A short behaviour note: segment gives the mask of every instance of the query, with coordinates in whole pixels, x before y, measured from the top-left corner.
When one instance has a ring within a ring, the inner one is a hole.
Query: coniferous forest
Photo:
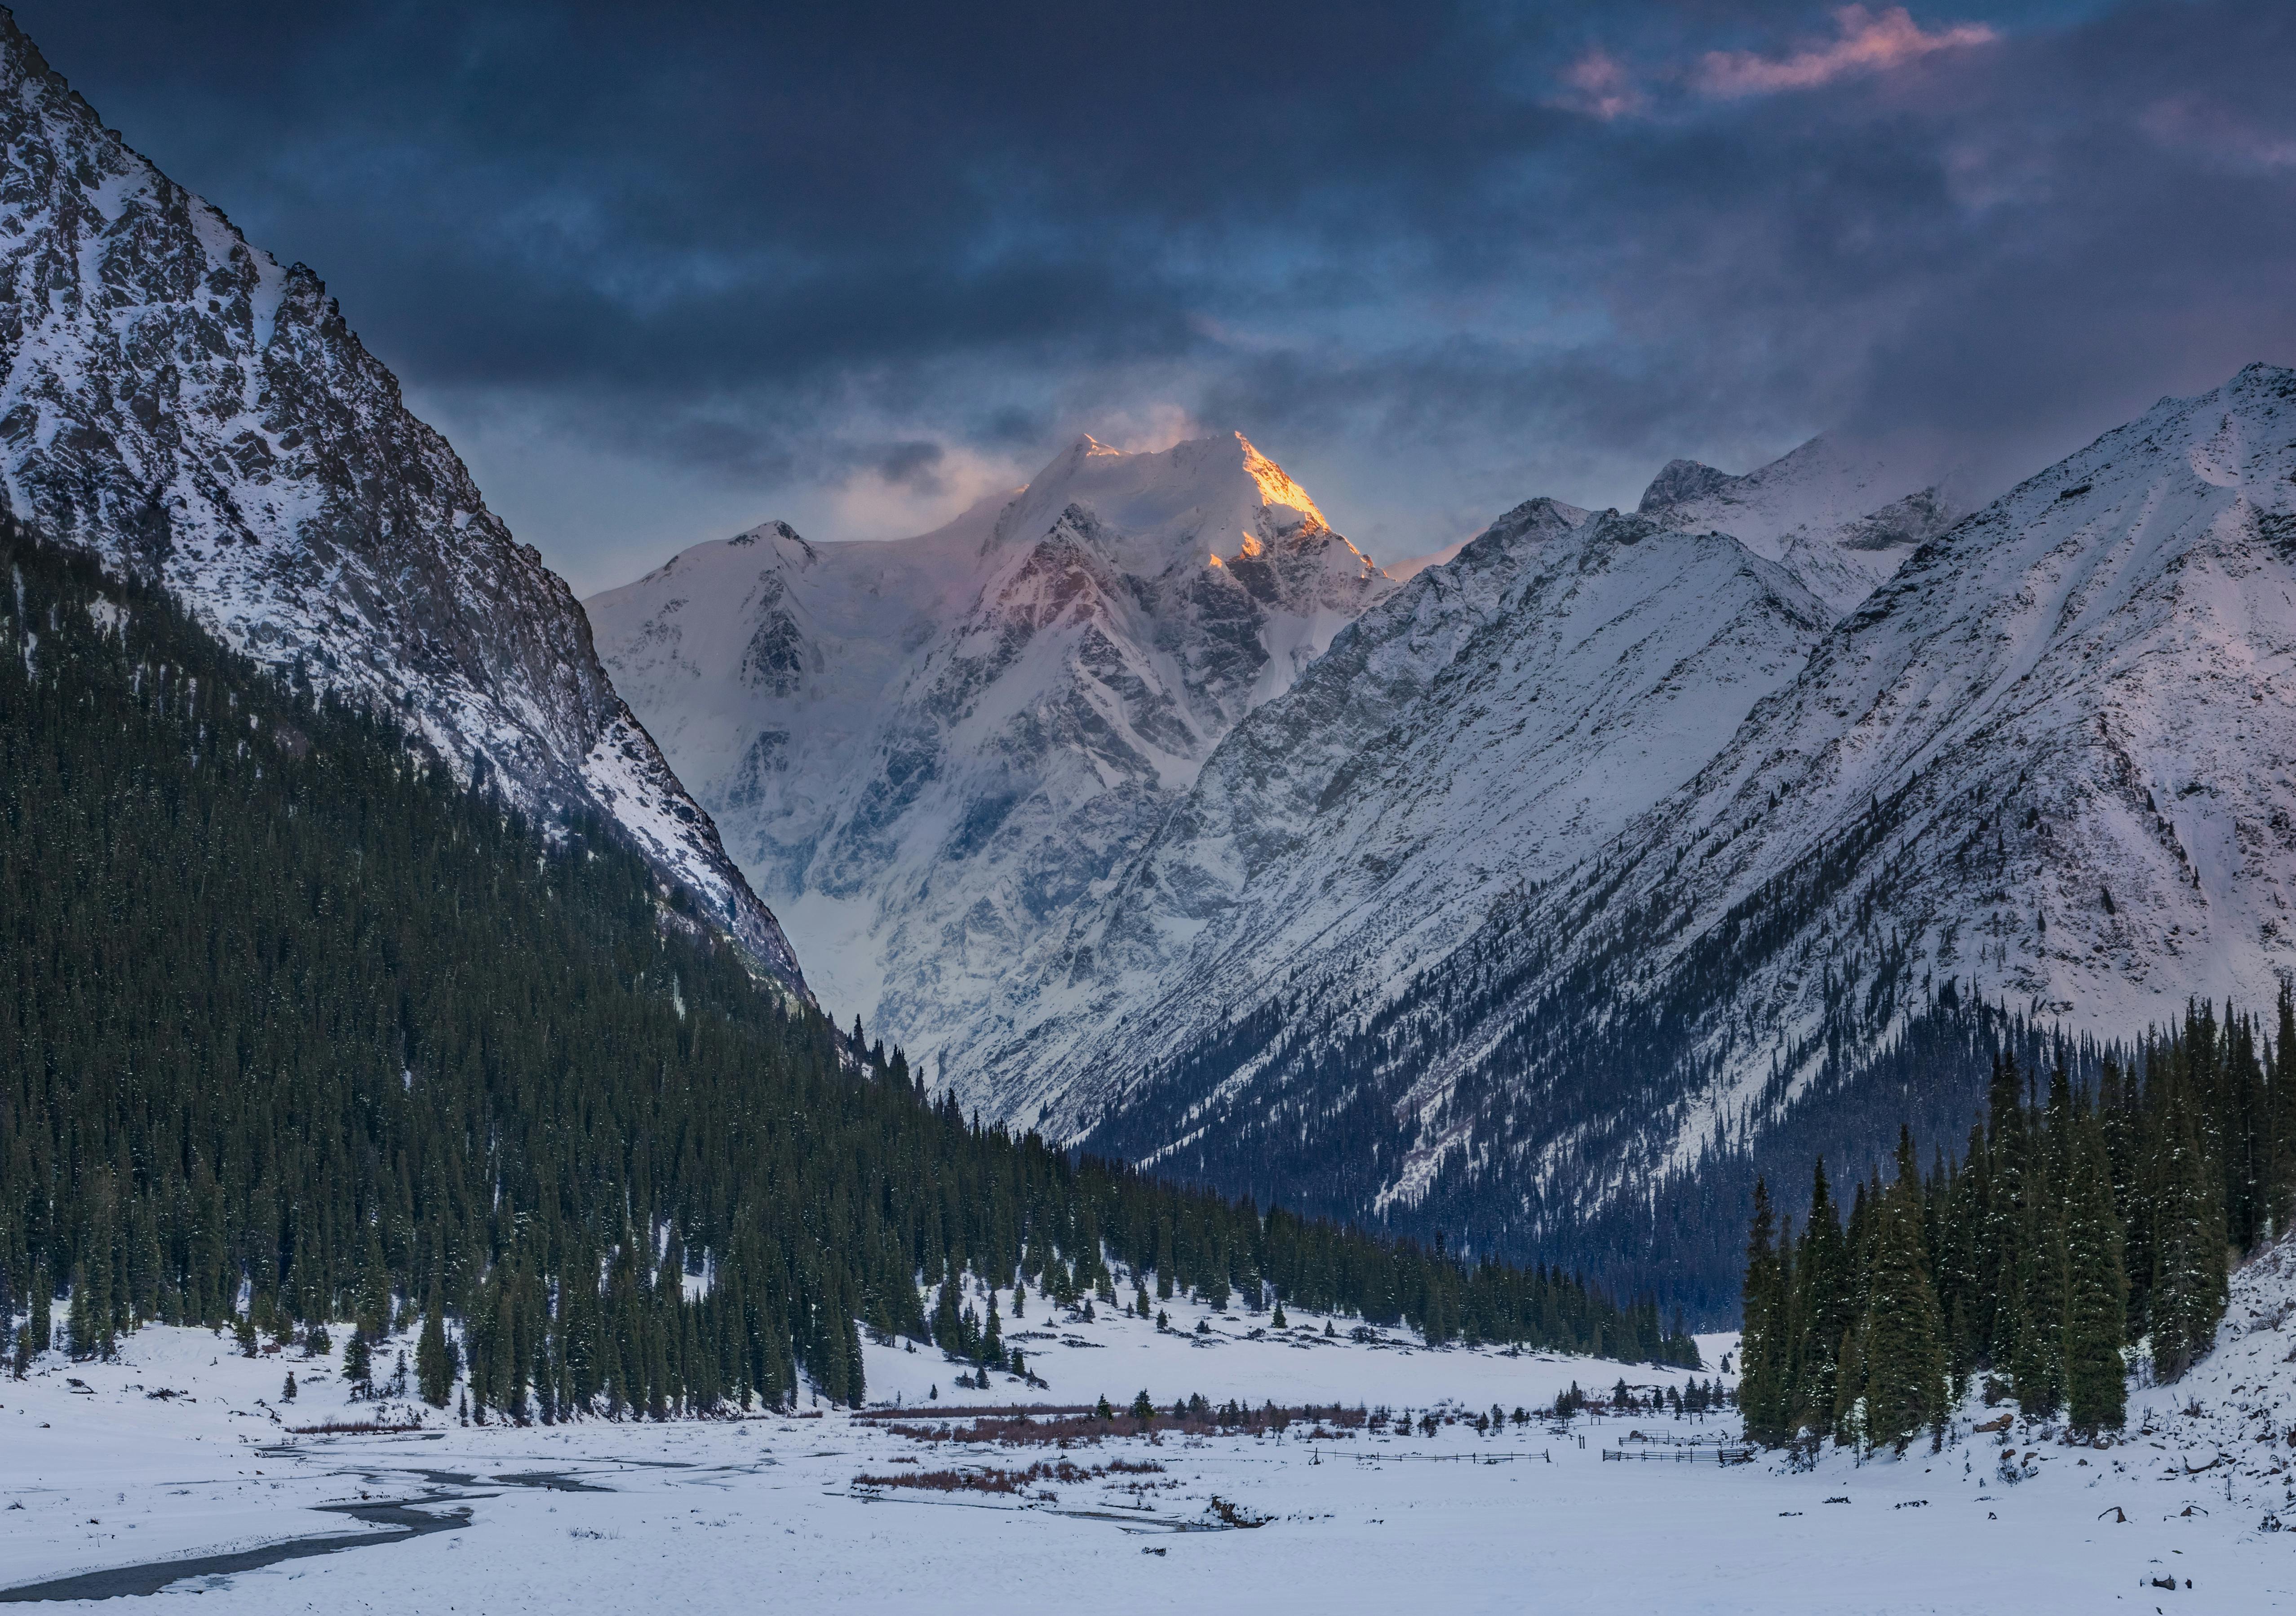
[[[438,1402],[463,1353],[478,1403],[517,1415],[664,1415],[795,1399],[804,1378],[835,1401],[863,1399],[862,1329],[927,1336],[982,1365],[1004,1354],[996,1333],[957,1305],[952,1280],[966,1272],[1065,1300],[1113,1292],[1116,1264],[1158,1288],[1404,1321],[1434,1340],[1505,1341],[1694,1368],[1697,1349],[1647,1300],[1622,1305],[1568,1273],[1479,1263],[1171,1185],[973,1123],[929,1096],[904,1058],[758,984],[729,948],[675,912],[641,861],[594,829],[535,826],[408,751],[398,724],[275,680],[223,648],[155,589],[102,576],[90,561],[11,529],[0,540],[0,1317],[18,1318],[17,1363],[55,1342],[95,1356],[145,1320],[288,1333],[349,1319],[361,1340],[421,1320],[420,1382]]]
[[[2078,1081],[2063,1059],[2045,1075],[2006,1056],[1996,1062],[1986,1109],[1957,1160],[1920,1169],[1910,1130],[1901,1130],[1895,1176],[1855,1184],[1846,1212],[1819,1160],[1802,1229],[1779,1226],[1767,1182],[1757,1185],[1745,1277],[1741,1399],[1749,1438],[1760,1442],[1905,1447],[1923,1426],[1936,1433],[1974,1375],[1991,1401],[2009,1399],[2030,1419],[2062,1417],[2077,1431],[2120,1429],[2131,1366],[2172,1382],[2210,1347],[2226,1303],[2228,1267],[2291,1226],[2296,1185],[2296,1004],[2284,987],[2271,1038],[2249,1018],[2194,1005],[2182,1023],[2103,1057],[2094,1084]]]

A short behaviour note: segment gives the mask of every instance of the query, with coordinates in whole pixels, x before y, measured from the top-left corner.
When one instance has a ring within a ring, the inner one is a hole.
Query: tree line
[[[259,1327],[284,1336],[320,1320],[350,1320],[362,1341],[421,1324],[427,1391],[464,1363],[478,1408],[550,1418],[588,1410],[657,1415],[794,1399],[804,1382],[840,1403],[863,1399],[862,1329],[931,1338],[926,1299],[958,1274],[1071,1298],[1093,1293],[1118,1267],[1218,1305],[1275,1298],[1453,1340],[1508,1341],[1693,1366],[1696,1348],[1647,1300],[1624,1303],[1562,1270],[1463,1264],[1421,1246],[1174,1186],[963,1117],[892,1052],[763,986],[603,826],[538,826],[410,750],[397,718],[340,706],[299,678],[275,679],[217,643],[158,589],[102,576],[88,559],[2,526],[0,551],[0,1306],[20,1360],[53,1342],[99,1355],[143,1321]]]
[[[2063,1416],[2075,1430],[2095,1433],[2124,1425],[2128,1368],[2142,1354],[2161,1381],[2174,1381],[2210,1348],[2227,1300],[2227,1267],[2290,1226],[2296,1213],[2296,1005],[2284,986],[2268,1039],[2251,1017],[2195,1003],[2179,1025],[2150,1032],[2132,1049],[2105,1052],[2095,1083],[2081,1083],[2060,1058],[2046,1078],[2006,1055],[1996,1060],[1986,1105],[1958,1159],[1920,1170],[1910,1130],[1901,1129],[1895,1175],[1886,1185],[1878,1173],[1854,1187],[1846,1222],[1820,1158],[1801,1231],[1778,1226],[1767,1182],[1758,1182],[1745,1273],[1740,1400],[1751,1440],[1905,1447],[1924,1425],[1938,1432],[1973,1375],[1992,1400],[2009,1397],[2029,1418]]]

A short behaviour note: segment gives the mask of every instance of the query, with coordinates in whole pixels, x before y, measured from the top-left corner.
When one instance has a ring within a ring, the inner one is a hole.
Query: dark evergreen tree
[[[2092,1117],[2079,1130],[2066,1194],[2067,1307],[2062,1335],[2062,1355],[2070,1421],[2077,1429],[2092,1432],[2121,1428],[2125,1418],[2127,1383],[2121,1348],[2126,1336],[2126,1288],[2120,1222],[2112,1198],[2108,1151],[2101,1127]]]
[[[1900,1452],[1922,1425],[1940,1425],[1949,1403],[1940,1312],[1927,1273],[1915,1182],[1903,1177],[1882,1199],[1875,1219],[1873,1268],[1859,1333],[1863,1436],[1870,1447],[1890,1446]]]
[[[1755,1211],[1748,1244],[1741,1354],[1740,1404],[1749,1440],[1772,1445],[1784,1441],[1788,1432],[1790,1388],[1787,1383],[1787,1301],[1780,1260],[1774,1244],[1774,1226],[1767,1185],[1758,1180],[1755,1192]]]
[[[2267,1163],[2264,1210],[2267,1231],[2272,1237],[2284,1236],[2296,1224],[2296,986],[2284,978],[2279,989],[2266,1112]]]
[[[2158,1160],[2158,1205],[2153,1234],[2154,1269],[2149,1292],[2150,1330],[2155,1370],[2165,1380],[2175,1380],[2210,1347],[2225,1305],[2226,1290],[2223,1209],[2216,1179],[2201,1143],[2202,1131],[2188,1111],[2173,1106]]]
[[[1840,1358],[1853,1318],[1849,1251],[1820,1159],[1815,1168],[1811,1202],[1801,1245],[1793,1267],[1796,1289],[1791,1430],[1822,1433],[1831,1427],[1837,1398]]]
[[[2067,1262],[2062,1174],[2058,1167],[2070,1122],[2054,1098],[2040,1130],[2029,1137],[2036,1147],[2023,1178],[2022,1225],[2019,1237],[2021,1298],[2010,1369],[2020,1408],[2030,1419],[2054,1415],[2062,1402],[2064,1385],[2062,1349],[2067,1303]]]
[[[454,1354],[446,1333],[443,1302],[438,1287],[434,1284],[416,1349],[416,1381],[419,1397],[431,1407],[444,1408],[452,1391],[455,1375]]]

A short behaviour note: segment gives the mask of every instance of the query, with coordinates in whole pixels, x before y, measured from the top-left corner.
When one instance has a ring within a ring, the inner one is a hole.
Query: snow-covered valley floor
[[[408,1416],[404,1405],[347,1404],[337,1363],[236,1356],[228,1336],[152,1327],[127,1341],[117,1363],[71,1365],[51,1354],[27,1382],[0,1380],[0,1590],[75,1574],[180,1559],[189,1569],[152,1598],[226,1592],[231,1611],[588,1612],[854,1608],[1653,1612],[2243,1612],[2296,1605],[2296,1537],[2262,1527],[2282,1499],[2296,1390],[2293,1264],[2270,1257],[2242,1275],[2220,1349],[2180,1386],[2136,1394],[2128,1440],[2109,1450],[2067,1447],[2029,1427],[1861,1465],[1832,1455],[1813,1472],[1603,1456],[1735,1434],[1734,1418],[1581,1417],[1562,1435],[1540,1420],[1479,1435],[1464,1422],[1404,1433],[1294,1423],[1282,1434],[999,1447],[915,1439],[891,1427],[938,1431],[954,1407],[1151,1397],[1452,1411],[1538,1406],[1565,1386],[1682,1384],[1688,1376],[1583,1358],[1354,1341],[1296,1316],[1291,1337],[1248,1338],[1267,1318],[1218,1315],[1211,1341],[1193,1333],[1199,1309],[1175,1304],[1176,1333],[1103,1309],[1024,1342],[1049,1387],[959,1390],[955,1366],[928,1348],[868,1347],[872,1399],[917,1412],[900,1418],[826,1410],[726,1421],[473,1427],[427,1410],[427,1430],[384,1436],[291,1435],[293,1426]],[[856,1485],[860,1476],[1070,1465],[1004,1493]],[[192,1560],[283,1542],[365,1533],[373,1544],[250,1568],[200,1571]],[[452,1527],[415,1536],[322,1507],[406,1502]],[[1729,1338],[1706,1337],[1707,1379]],[[300,1395],[279,1400],[290,1367]]]

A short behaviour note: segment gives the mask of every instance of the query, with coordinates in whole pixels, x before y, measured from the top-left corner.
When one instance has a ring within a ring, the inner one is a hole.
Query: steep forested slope
[[[73,1343],[86,1351],[135,1322],[462,1317],[480,1395],[509,1408],[668,1410],[793,1393],[800,1367],[832,1397],[861,1397],[858,1326],[927,1332],[922,1289],[966,1268],[1071,1295],[1106,1280],[1111,1259],[1218,1297],[1242,1285],[1453,1333],[1679,1357],[1649,1304],[1621,1310],[1563,1275],[1458,1267],[1412,1249],[1167,1188],[979,1127],[924,1102],[898,1053],[871,1050],[756,984],[729,941],[676,921],[652,868],[611,834],[547,834],[407,751],[396,726],[266,674],[216,642],[167,594],[10,529],[0,537],[0,1304],[45,1341],[53,1299],[69,1285],[81,1309]]]
[[[121,141],[0,9],[0,511],[165,587],[209,628],[256,660],[386,711],[462,780],[485,778],[529,814],[600,819],[694,900],[695,912],[738,939],[757,968],[801,995],[806,986],[788,942],[604,674],[571,591],[491,510],[452,446],[407,408],[394,374],[365,349],[317,275],[300,263],[284,267]]]

